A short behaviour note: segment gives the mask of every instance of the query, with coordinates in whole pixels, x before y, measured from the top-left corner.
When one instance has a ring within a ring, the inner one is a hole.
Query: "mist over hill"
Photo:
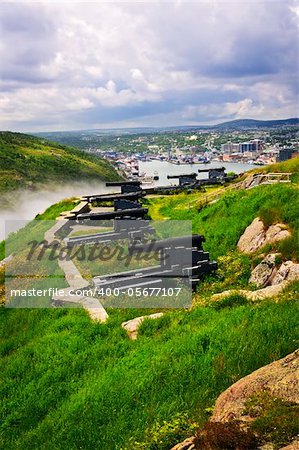
[[[97,156],[91,155],[77,149],[56,143],[50,142],[45,139],[25,134],[3,131],[0,134],[0,158],[1,162],[0,171],[0,194],[18,189],[35,189],[37,185],[42,185],[55,182],[63,183],[66,181],[111,180],[119,178],[118,174],[110,163]]]

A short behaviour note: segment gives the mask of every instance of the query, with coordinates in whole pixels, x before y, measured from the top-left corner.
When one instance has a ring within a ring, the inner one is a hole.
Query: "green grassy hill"
[[[144,310],[109,310],[109,320],[104,324],[92,323],[84,310],[64,309],[0,309],[1,396],[4,400],[0,409],[0,447],[9,450],[37,449],[52,450],[102,449],[113,450],[168,450],[175,444],[193,433],[195,428],[206,420],[218,395],[234,382],[258,368],[290,353],[298,347],[297,321],[299,284],[294,282],[274,300],[253,303],[236,301],[219,304],[216,309],[209,301],[204,307],[195,301],[192,309],[167,311],[161,319],[143,322],[137,341],[131,341],[120,325],[124,321],[149,312]],[[220,262],[219,272],[204,282],[195,298],[233,287],[247,286],[251,262],[249,258],[236,252],[235,245],[247,225],[259,214],[269,223],[280,220],[288,224],[295,236],[298,229],[298,185],[260,186],[250,190],[226,195],[214,204],[199,210],[195,201],[189,208],[186,194],[149,200],[151,213],[164,217],[192,219],[194,231],[203,233],[207,239],[205,246]],[[296,259],[297,240],[293,237],[282,249],[283,257]],[[41,218],[54,219],[59,211],[65,209],[65,203],[51,208]]]
[[[298,182],[299,168],[299,157],[292,160],[266,167],[258,171],[288,172],[292,173],[292,183],[265,185],[247,190],[233,191],[224,191],[222,196],[218,201],[203,208],[197,205],[197,199],[204,195],[200,193],[194,194],[183,193],[175,196],[166,196],[147,200],[149,209],[152,219],[160,220],[166,218],[177,220],[192,220],[193,232],[203,234],[206,238],[205,248],[210,251],[213,258],[224,255],[235,248],[240,236],[255,217],[260,216],[268,226],[272,223],[283,222],[290,226],[293,236],[290,241],[279,244],[277,249],[285,253],[285,257],[295,258],[299,260],[298,247],[299,222],[298,218],[299,204],[299,186]]]
[[[116,172],[108,162],[95,156],[86,153],[77,149],[68,147],[25,134],[8,132],[0,132],[0,193],[13,190],[19,188],[31,187],[37,184],[42,184],[48,182],[63,182],[66,180],[84,180],[88,179],[107,180],[114,180],[119,178]]]

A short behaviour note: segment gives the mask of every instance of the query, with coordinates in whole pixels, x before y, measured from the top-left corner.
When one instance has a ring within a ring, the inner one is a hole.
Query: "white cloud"
[[[243,117],[247,115],[265,118],[297,114],[296,80],[298,64],[297,31],[297,10],[291,1],[270,3],[266,0],[257,2],[179,2],[83,3],[56,3],[46,2],[33,4],[11,3],[7,6],[0,6],[0,14],[4,25],[0,50],[2,81],[1,116],[7,126],[34,129],[36,124],[43,128],[69,126],[74,129],[82,127],[82,114],[84,113],[85,126],[98,126],[106,111],[111,121],[111,111],[115,111],[116,122],[150,124],[163,119],[179,123],[190,120],[214,120],[224,117]]]

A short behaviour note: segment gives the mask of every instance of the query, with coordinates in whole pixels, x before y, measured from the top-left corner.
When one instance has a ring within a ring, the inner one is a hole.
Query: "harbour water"
[[[147,161],[145,162],[139,161],[139,173],[145,173],[146,176],[152,176],[156,174],[159,176],[159,180],[154,182],[154,184],[160,186],[164,185],[177,184],[177,180],[175,179],[168,180],[167,177],[169,175],[173,175],[186,174],[194,172],[197,173],[198,169],[210,169],[218,167],[225,167],[227,173],[232,172],[239,174],[240,173],[248,171],[255,167],[249,164],[248,164],[213,161],[208,164],[174,164],[167,161],[151,160],[153,161]],[[199,178],[208,178],[208,173],[198,173]]]

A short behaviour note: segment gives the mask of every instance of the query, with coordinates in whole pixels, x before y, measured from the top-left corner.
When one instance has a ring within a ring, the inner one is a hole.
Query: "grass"
[[[29,222],[26,226],[14,233],[11,233],[5,241],[0,241],[0,261],[13,252],[22,249],[24,242],[29,242],[31,239],[42,240],[45,232],[46,231],[53,226],[55,220],[61,212],[72,210],[79,202],[76,198],[72,198],[63,200],[47,208],[42,214],[38,214],[33,221]]]
[[[115,180],[120,178],[110,163],[98,157],[79,150],[54,143],[32,136],[19,133],[5,132],[0,132],[0,158],[1,162],[0,175],[0,193],[6,192],[21,188],[31,188],[38,184],[57,181],[91,179],[98,180]]]
[[[145,440],[150,448],[149,429],[156,429],[157,423],[170,422],[175,414],[187,414],[189,420],[200,421],[205,409],[212,406],[219,393],[238,379],[258,368],[293,351],[296,347],[297,305],[291,300],[277,304],[269,303],[256,306],[244,305],[217,311],[211,308],[197,307],[190,311],[166,312],[167,321],[164,317],[153,322],[151,331],[149,323],[145,324],[146,334],[141,331],[138,341],[130,341],[120,326],[121,321],[137,316],[141,311],[109,311],[111,317],[106,325],[91,323],[84,311],[59,309],[49,310],[1,310],[1,327],[2,383],[1,394],[4,401],[1,408],[2,432],[2,449],[64,449],[67,442],[68,449],[82,448],[87,449],[102,448],[114,450],[126,447],[135,448],[132,442]],[[165,439],[158,449],[168,449],[173,442]],[[174,439],[184,438],[185,432]],[[163,323],[156,327],[159,320]]]
[[[246,403],[245,414],[249,414],[253,419],[250,427],[256,434],[260,436],[263,443],[271,441],[274,445],[274,449],[278,449],[292,441],[299,435],[299,405],[295,403],[285,401],[279,398],[273,396],[267,392],[262,392],[250,398]]]
[[[80,231],[73,232],[68,236],[73,237],[81,236],[90,235],[107,232],[113,231],[113,227],[108,227],[100,226],[96,228],[95,227],[93,228],[90,227],[84,230],[85,229],[81,229]]]
[[[196,300],[198,296],[208,297],[220,290],[247,286],[252,260],[234,250],[236,243],[247,225],[265,208],[275,211],[274,220],[281,220],[289,226],[294,236],[297,229],[298,191],[296,185],[275,185],[225,195],[218,202],[199,211],[193,206],[188,207],[188,199],[194,200],[198,194],[184,194],[149,200],[152,214],[175,219],[191,219],[195,231],[206,235],[205,247],[219,263],[218,274],[201,283],[192,310],[166,310],[162,318],[141,323],[138,341],[131,341],[121,326],[121,322],[155,311],[143,309],[109,309],[109,320],[104,324],[92,323],[83,309],[0,309],[1,396],[4,400],[0,407],[0,447],[9,450],[75,450],[79,449],[136,450],[167,450],[191,434],[206,421],[218,395],[236,381],[257,369],[294,351],[298,346],[297,324],[299,283],[293,283],[274,300],[252,304],[236,294],[214,307],[207,301],[203,307]],[[281,405],[277,408],[270,402],[263,417],[256,417],[255,427],[268,433],[269,440],[277,438],[276,426],[282,417],[293,417],[293,409],[285,410],[291,405]],[[53,220],[58,213],[74,206],[74,201],[53,206],[37,218]],[[16,233],[14,239],[20,243],[31,232],[30,228]],[[48,222],[36,221],[34,231],[42,235]],[[285,254],[294,253],[295,241],[286,244]],[[224,430],[228,439],[232,430]],[[288,429],[287,439],[294,433]],[[219,434],[214,428],[210,433]],[[235,430],[234,437],[240,432]]]
[[[298,249],[298,242],[299,222],[298,218],[299,202],[299,191],[297,186],[292,184],[278,184],[276,185],[267,185],[252,189],[226,193],[216,202],[200,210],[196,206],[186,207],[188,200],[188,195],[180,194],[174,197],[167,197],[150,200],[149,212],[153,218],[169,218],[175,220],[192,220],[193,232],[202,234],[206,237],[205,249],[211,253],[212,258],[216,258],[234,250],[239,238],[245,229],[260,212],[272,209],[276,212],[271,221],[275,223],[277,216],[283,222],[289,225],[293,234],[291,246],[295,257],[299,260]],[[282,246],[281,251],[285,250]]]
[[[64,279],[62,278],[64,274],[58,266],[57,261],[50,261],[46,258],[43,259],[43,264],[33,261],[34,266],[30,266],[25,256],[28,254],[28,243],[32,240],[43,240],[44,233],[53,226],[55,218],[62,212],[73,209],[78,203],[78,200],[73,198],[64,200],[50,207],[42,214],[37,215],[34,221],[29,222],[25,227],[14,233],[11,233],[5,241],[0,242],[0,261],[12,253],[15,253],[13,265],[6,263],[6,275],[9,273],[16,275],[10,282],[10,289],[19,289],[21,284],[22,289],[28,289],[32,287],[43,289],[47,287],[53,286],[53,279],[46,280],[49,274],[56,277],[56,287],[66,287],[67,285]],[[5,272],[4,267],[0,268],[0,304],[5,302]],[[35,278],[27,277],[21,279],[17,275],[23,275],[27,274],[35,274]],[[50,298],[45,299],[48,305]],[[43,276],[43,280],[36,279]]]
[[[272,165],[268,165],[251,171],[253,173],[262,173],[260,172],[269,173],[280,172],[289,173],[287,172],[292,173],[291,178],[292,182],[298,184],[299,182],[299,157],[296,157],[291,159],[284,162],[280,162]]]

